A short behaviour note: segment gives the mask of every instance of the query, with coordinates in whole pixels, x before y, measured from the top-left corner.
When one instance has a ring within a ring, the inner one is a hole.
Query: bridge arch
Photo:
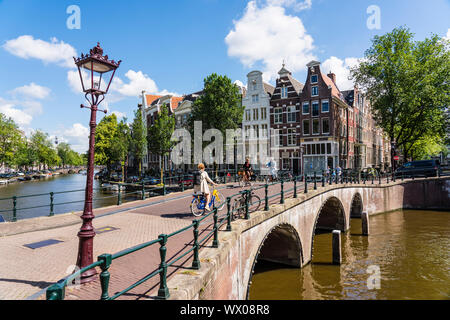
[[[350,218],[360,218],[362,214],[363,210],[363,202],[361,194],[358,192],[356,193],[355,193],[352,199],[350,206]]]
[[[258,260],[274,262],[294,267],[300,268],[303,264],[304,259],[302,246],[300,237],[295,227],[287,223],[282,223],[272,228],[265,236],[259,246],[252,265],[247,287],[246,299],[249,300],[250,288],[255,267],[258,261]]]
[[[331,232],[334,230],[339,230],[342,232],[346,232],[346,225],[347,227],[345,210],[341,200],[334,196],[331,196],[324,201],[321,206],[317,213],[312,231],[311,244],[311,258],[313,257],[314,243],[314,237],[317,231],[322,232]]]

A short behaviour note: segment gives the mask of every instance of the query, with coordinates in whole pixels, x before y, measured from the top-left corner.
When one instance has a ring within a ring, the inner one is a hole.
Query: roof
[[[331,87],[332,92],[331,90],[332,95],[333,95],[343,100],[343,99],[342,95],[340,91],[337,87],[333,80],[323,73],[322,72],[322,77],[324,82],[329,86],[327,87]]]
[[[268,94],[273,95],[274,91],[275,91],[275,87],[274,87],[271,85],[267,83],[263,82],[264,91],[267,93],[270,93]]]
[[[157,95],[146,95],[146,102],[147,106],[153,105],[152,104],[152,103],[162,97],[163,96]]]
[[[292,85],[297,93],[298,94],[300,94],[302,91],[304,87],[304,84],[303,84],[294,78],[290,75],[288,75],[288,79],[289,79]]]
[[[178,107],[180,102],[183,101],[184,97],[172,97],[171,100],[171,106],[173,112],[177,107]]]

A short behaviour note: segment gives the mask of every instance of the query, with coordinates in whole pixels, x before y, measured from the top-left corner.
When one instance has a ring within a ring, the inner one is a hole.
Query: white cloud
[[[349,79],[350,73],[350,69],[358,65],[358,58],[346,58],[343,60],[333,56],[323,62],[321,68],[323,73],[328,74],[330,71],[336,75],[336,79],[337,85],[340,90],[348,90],[354,87],[354,81]]]
[[[88,128],[79,123],[74,123],[71,128],[65,129],[61,132],[58,132],[62,134],[55,134],[58,136],[58,140],[66,142],[71,145],[72,149],[80,153],[85,153],[89,148],[89,134],[90,132]]]
[[[126,113],[121,112],[117,111],[112,111],[111,114],[115,114],[118,120],[120,121],[122,119],[127,117]]]
[[[447,34],[445,38],[446,40],[450,41],[450,27],[447,32]]]
[[[242,81],[238,80],[237,80],[232,83],[240,87],[246,87]]]
[[[26,112],[22,110],[17,108],[17,107],[14,103],[6,101],[0,98],[0,113],[3,113],[6,117],[11,118],[20,126],[26,126],[30,124],[32,120],[32,116]]]
[[[30,98],[39,99],[44,99],[48,97],[51,92],[51,90],[50,89],[46,87],[40,86],[32,82],[31,84],[20,87],[17,88],[11,91],[11,95],[12,94],[16,96],[18,95]]]
[[[306,64],[312,60],[317,59],[312,52],[314,48],[313,43],[313,38],[307,34],[306,30],[300,18],[286,14],[285,8],[269,4],[261,8],[258,7],[256,1],[250,1],[247,6],[244,15],[241,19],[234,21],[234,29],[226,36],[225,41],[228,46],[228,55],[232,57],[237,57],[245,66],[250,68],[257,62],[261,62],[264,66],[264,80],[269,81],[278,77],[277,73],[281,68],[282,61],[285,60],[287,69],[294,72],[304,69]]]
[[[72,46],[61,41],[55,38],[51,38],[50,42],[44,41],[40,39],[34,39],[33,36],[28,35],[24,35],[15,39],[9,40],[3,45],[3,48],[14,55],[24,59],[29,59],[31,58],[38,59],[45,63],[54,63],[66,67],[74,67],[74,62],[73,57],[77,56],[77,52]]]
[[[117,91],[125,96],[138,96],[144,90],[151,92],[157,92],[158,90],[155,81],[141,71],[135,72],[137,71],[130,70],[124,75],[128,78],[130,82],[126,85],[120,78],[115,78],[118,80],[113,80],[114,85],[111,89]]]
[[[272,6],[276,6],[291,7],[296,11],[300,11],[304,10],[309,9],[312,7],[312,0],[305,0],[301,1],[295,0],[267,0],[267,4]]]

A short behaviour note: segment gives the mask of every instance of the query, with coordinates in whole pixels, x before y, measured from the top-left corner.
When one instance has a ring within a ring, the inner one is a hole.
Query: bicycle
[[[246,210],[246,200],[248,192],[243,192],[241,196],[240,197],[235,199],[232,207],[233,215],[233,220],[236,220],[238,218],[245,218]],[[249,194],[250,196],[248,203],[249,213],[255,212],[258,211],[261,204],[261,200],[259,196],[255,194],[253,190],[250,190]]]
[[[244,188],[248,186],[252,186],[251,180],[253,175],[254,175],[252,171],[250,171],[250,176],[246,181],[245,176],[245,172],[241,173],[239,179],[239,187]]]
[[[190,205],[191,212],[194,216],[199,217],[205,214],[206,208],[206,198],[204,194],[200,194],[195,194],[193,195],[193,199]],[[220,192],[215,189],[214,188],[211,199],[210,204],[209,203],[210,208],[217,208],[220,212],[225,206],[225,198]]]

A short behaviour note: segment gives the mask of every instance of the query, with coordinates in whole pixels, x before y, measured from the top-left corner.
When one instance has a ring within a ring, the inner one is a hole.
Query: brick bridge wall
[[[310,191],[306,194],[299,194],[299,199],[286,199],[284,205],[273,205],[268,212],[257,212],[251,215],[251,220],[239,220],[232,223],[233,232],[220,231],[219,236],[220,244],[219,249],[204,248],[200,251],[201,269],[194,272],[179,272],[168,283],[171,295],[170,299],[240,300],[247,299],[249,283],[254,265],[258,257],[298,267],[304,266],[311,261],[313,239],[315,228],[349,230],[352,203],[356,204],[351,215],[356,216],[362,211],[366,211],[371,215],[401,209],[421,209],[450,210],[450,178],[438,178],[394,183],[382,186],[368,185],[328,186],[315,191]]]

